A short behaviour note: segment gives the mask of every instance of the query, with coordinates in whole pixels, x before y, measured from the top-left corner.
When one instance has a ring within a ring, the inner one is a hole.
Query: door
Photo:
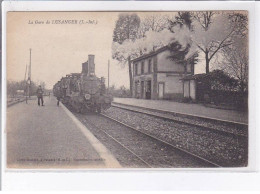
[[[148,82],[147,80],[146,94],[146,99],[151,99],[151,80],[149,80]]]
[[[164,83],[159,83],[158,88],[159,92],[158,90],[159,95],[159,99],[163,99],[164,93]]]

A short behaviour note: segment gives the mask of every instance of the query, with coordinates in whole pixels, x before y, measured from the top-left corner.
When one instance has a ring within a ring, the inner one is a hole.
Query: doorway
[[[144,81],[141,81],[141,97],[143,100],[144,96]]]
[[[145,83],[147,84],[146,91],[146,99],[151,99],[151,80],[150,80]]]

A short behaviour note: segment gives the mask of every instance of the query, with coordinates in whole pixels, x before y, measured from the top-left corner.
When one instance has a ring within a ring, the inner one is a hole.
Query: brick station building
[[[166,46],[159,49],[148,54],[143,55],[133,60],[132,59],[133,69],[133,97],[143,99],[181,99],[184,95],[184,84],[182,78],[185,76],[184,67],[182,64],[178,64],[172,60],[168,58],[171,54],[169,46]],[[187,64],[187,75],[194,75],[194,65]]]

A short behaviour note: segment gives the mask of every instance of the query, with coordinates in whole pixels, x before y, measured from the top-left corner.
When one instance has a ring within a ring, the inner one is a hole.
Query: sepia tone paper
[[[187,12],[7,12],[7,49],[7,125],[6,129],[7,169],[89,169],[110,168],[114,169],[131,168],[189,168],[246,167],[248,163],[248,57],[248,11],[221,11]],[[95,95],[84,92],[82,88],[86,86],[101,93],[102,79],[105,87],[103,97],[114,106],[103,110],[102,113],[135,129],[130,129],[97,114],[99,101],[95,101],[95,106],[86,111],[82,109],[81,99],[88,100],[86,95]],[[78,72],[77,80],[69,82],[64,91],[61,85],[55,85],[61,78]],[[86,67],[86,77],[91,77],[90,70],[97,78],[99,85],[83,84],[84,67]],[[43,103],[39,101],[38,90],[40,84],[43,89]],[[208,85],[213,78],[217,80],[212,85]],[[209,65],[209,73],[205,67],[207,61]],[[129,63],[131,68],[131,80],[129,76]],[[124,22],[119,23],[120,16]],[[127,21],[131,24],[126,27]]]

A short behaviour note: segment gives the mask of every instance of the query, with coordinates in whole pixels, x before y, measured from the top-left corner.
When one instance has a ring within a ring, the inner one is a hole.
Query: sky
[[[113,38],[113,32],[119,12],[8,12],[7,17],[7,80],[12,80],[17,81],[24,80],[26,67],[29,63],[30,59],[30,48],[32,49],[31,56],[31,79],[36,82],[45,82],[46,88],[51,89],[56,82],[60,80],[62,76],[66,76],[66,74],[81,72],[82,63],[87,61],[89,53],[95,55],[96,75],[105,77],[107,83],[108,67],[108,60],[110,60],[110,84],[119,87],[123,85],[128,88],[129,86],[128,69],[121,66],[117,61],[112,59],[112,52],[111,50]],[[200,72],[204,68],[200,60],[201,64],[194,68],[196,73]],[[69,24],[61,24],[61,20],[74,20]],[[141,19],[150,12],[142,13],[137,13]],[[169,13],[175,15],[175,12]],[[83,20],[83,24],[79,21]]]

